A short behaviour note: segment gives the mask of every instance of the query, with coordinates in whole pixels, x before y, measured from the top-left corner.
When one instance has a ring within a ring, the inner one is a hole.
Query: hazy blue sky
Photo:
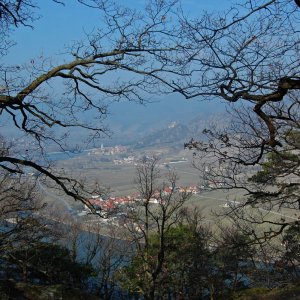
[[[101,19],[98,11],[83,6],[72,0],[66,0],[66,6],[57,4],[49,0],[38,1],[41,9],[36,12],[41,17],[34,24],[34,29],[24,27],[18,28],[12,33],[11,37],[16,43],[6,58],[6,61],[15,64],[23,64],[42,55],[45,57],[57,57],[65,51],[66,46],[83,37],[83,32],[89,32],[100,25],[101,27]],[[161,103],[150,104],[146,107],[135,104],[116,104],[112,106],[110,115],[108,119],[108,124],[121,122],[130,124],[137,120],[148,120],[152,118],[155,113],[159,114],[157,118],[165,118],[166,123],[173,119],[180,121],[187,118],[191,118],[200,113],[209,111],[213,112],[221,109],[219,101],[210,103],[193,100],[186,101],[180,95],[175,95],[163,99]],[[182,0],[182,7],[188,16],[195,17],[204,10],[215,10],[223,7],[231,1],[228,0]],[[128,0],[126,1],[119,1],[119,4],[133,6],[142,6],[143,0]]]
[[[12,37],[17,43],[15,47],[11,49],[10,54],[6,59],[15,61],[16,58],[22,62],[37,56],[43,53],[45,56],[59,54],[63,51],[65,46],[82,37],[84,32],[89,32],[101,24],[101,17],[98,11],[83,6],[79,4],[74,0],[67,0],[65,6],[55,3],[50,0],[40,0],[39,3],[40,10],[35,14],[41,18],[34,22],[34,28],[25,27],[21,27],[13,32]],[[183,9],[188,16],[195,17],[204,10],[216,10],[228,6],[229,0],[181,0]],[[123,5],[137,6],[142,7],[143,0],[121,0],[117,1]]]

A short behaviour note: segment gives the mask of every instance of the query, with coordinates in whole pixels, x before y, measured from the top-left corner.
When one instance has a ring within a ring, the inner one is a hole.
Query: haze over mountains
[[[158,101],[154,101],[145,105],[141,105],[134,103],[114,103],[110,109],[111,113],[108,118],[107,122],[113,133],[111,139],[105,139],[105,143],[136,144],[140,146],[153,146],[158,143],[172,143],[183,142],[195,136],[201,132],[206,123],[207,125],[209,120],[221,115],[225,110],[225,106],[219,103],[213,101],[200,102],[196,100],[186,100],[176,95],[167,97]]]

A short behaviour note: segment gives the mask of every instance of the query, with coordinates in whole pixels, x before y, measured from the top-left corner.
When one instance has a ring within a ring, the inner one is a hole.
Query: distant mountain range
[[[223,126],[227,123],[227,118],[223,115],[208,115],[202,114],[197,117],[190,120],[187,124],[183,124],[173,121],[163,128],[154,130],[151,132],[142,136],[135,144],[135,148],[140,148],[156,146],[163,146],[182,147],[184,143],[188,142],[193,138],[197,140],[204,137],[202,133],[205,128],[208,128],[217,122]]]
[[[136,143],[135,148],[140,148],[153,146],[160,145],[170,145],[170,146],[174,144],[179,145],[179,144],[183,145],[184,141],[186,141],[190,136],[191,132],[189,127],[185,125],[181,124],[177,124],[174,122],[166,128],[160,129],[153,132],[143,137]]]

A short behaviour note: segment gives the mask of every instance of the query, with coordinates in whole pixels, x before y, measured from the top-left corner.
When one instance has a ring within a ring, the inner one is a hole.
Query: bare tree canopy
[[[299,68],[299,8],[293,0],[241,0],[223,13],[203,13],[195,19],[184,17],[182,12],[177,13],[175,1],[151,1],[140,11],[116,5],[111,1],[91,0],[77,0],[80,4],[98,11],[102,17],[101,28],[87,34],[85,40],[75,42],[57,62],[42,56],[32,60],[26,65],[13,64],[7,65],[1,62],[0,95],[1,120],[9,120],[18,130],[37,143],[42,155],[45,143],[52,141],[64,149],[65,135],[59,135],[59,129],[64,129],[63,134],[74,128],[80,128],[91,133],[91,139],[100,137],[108,131],[103,122],[107,115],[107,103],[125,100],[143,102],[148,94],[159,92],[179,92],[187,98],[211,99],[218,98],[232,104],[232,121],[226,128],[216,127],[205,131],[206,139],[204,143],[192,141],[186,145],[199,150],[198,154],[217,166],[209,179],[225,187],[244,188],[250,195],[259,195],[251,200],[253,206],[262,194],[270,196],[269,183],[257,182],[254,177],[250,183],[247,178],[255,175],[256,166],[266,173],[266,160],[286,162],[283,173],[273,170],[273,176],[285,178],[276,182],[279,189],[274,195],[291,195],[291,189],[283,184],[295,189],[299,182],[299,162],[295,157],[299,150],[299,108],[298,91],[300,87]],[[15,155],[8,147],[3,147],[3,154],[0,158],[0,166],[12,172],[22,172],[21,166],[30,167],[47,176],[60,186],[68,195],[85,202],[85,197],[78,194],[83,188],[82,183],[56,173],[47,164],[34,161],[32,156],[38,151],[29,148],[26,156]],[[10,28],[22,25],[32,25],[35,17],[27,13],[37,9],[34,1],[1,1],[1,22],[5,22],[8,34]],[[299,192],[294,192],[289,202],[297,206]],[[8,49],[4,38],[0,49]],[[66,1],[54,1],[61,5],[67,5]]]
[[[260,210],[261,219],[257,216],[247,218],[253,222],[277,225],[279,233],[288,225],[294,223],[298,215],[286,218],[284,214],[275,221],[265,218],[268,211],[281,209],[286,206],[299,210],[299,152],[300,148],[299,139],[299,91],[300,87],[299,66],[299,45],[300,39],[299,8],[294,1],[282,0],[249,0],[240,2],[222,14],[205,14],[193,21],[184,20],[184,31],[191,41],[187,51],[190,56],[190,64],[186,67],[194,75],[184,80],[177,81],[177,89],[188,98],[200,97],[207,99],[219,98],[228,102],[231,120],[226,126],[215,125],[204,131],[205,137],[202,142],[192,141],[185,146],[196,149],[202,161],[206,160],[206,179],[214,183],[216,187],[244,189],[250,197],[241,206],[249,205],[263,209],[260,205],[264,205],[265,211]],[[237,213],[239,209],[235,206],[232,212]]]
[[[13,126],[37,143],[41,152],[46,142],[52,141],[63,149],[63,142],[65,135],[58,136],[59,128],[65,129],[64,134],[73,128],[82,128],[91,134],[91,139],[98,138],[107,132],[103,122],[107,115],[107,106],[108,102],[125,100],[143,102],[149,92],[152,94],[162,89],[160,83],[167,83],[167,77],[177,72],[173,65],[171,57],[176,60],[179,42],[179,34],[178,29],[175,25],[176,15],[173,11],[175,2],[171,1],[150,1],[142,11],[119,6],[109,1],[101,1],[97,0],[87,1],[79,0],[80,4],[96,10],[102,15],[102,26],[86,36],[85,40],[75,42],[57,62],[43,56],[33,59],[26,65],[10,64],[1,63],[0,88],[0,104],[2,120],[10,120]],[[22,172],[20,166],[31,167],[55,181],[69,195],[84,201],[77,193],[82,187],[79,183],[68,178],[54,173],[48,166],[36,162],[31,159],[22,159],[7,151],[0,157],[0,166],[14,172]],[[6,26],[8,34],[9,28],[21,25],[31,25],[34,20],[33,10],[37,9],[34,1],[1,1],[0,21]],[[66,1],[53,1],[66,5]],[[7,46],[3,39],[3,50]],[[33,151],[27,149],[29,153],[33,155]]]

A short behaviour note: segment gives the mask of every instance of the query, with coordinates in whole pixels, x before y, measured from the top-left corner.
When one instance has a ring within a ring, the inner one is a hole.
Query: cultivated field
[[[132,152],[106,156],[100,154],[82,155],[55,162],[57,168],[69,173],[75,178],[80,178],[85,180],[88,185],[92,185],[96,182],[101,186],[109,188],[111,196],[122,196],[131,195],[137,192],[134,181],[136,172],[135,165],[141,157],[155,153],[161,156],[159,164],[160,171],[164,179],[169,171],[174,171],[178,176],[177,186],[190,186],[201,185],[201,181],[199,171],[192,167],[192,153],[186,150],[176,151],[167,148],[149,149],[140,152]],[[185,205],[191,208],[195,207],[199,208],[207,224],[214,227],[217,221],[215,213],[226,213],[231,209],[227,206],[245,200],[244,192],[235,190],[202,190],[199,194],[193,195]],[[76,202],[62,194],[57,195],[56,191],[49,189],[43,189],[43,195],[46,201],[58,207],[61,211],[65,210],[67,213],[79,211],[83,210],[83,206],[80,202]],[[295,214],[295,210],[284,208],[278,211],[274,210],[270,212],[264,209],[264,207],[254,208],[255,209],[247,208],[248,213],[260,216],[264,215],[266,219],[274,221],[286,218],[292,221],[299,217]],[[130,163],[119,164],[115,164],[113,160],[122,160],[129,156],[134,156],[134,161]],[[227,223],[228,219],[225,218],[220,222]]]

